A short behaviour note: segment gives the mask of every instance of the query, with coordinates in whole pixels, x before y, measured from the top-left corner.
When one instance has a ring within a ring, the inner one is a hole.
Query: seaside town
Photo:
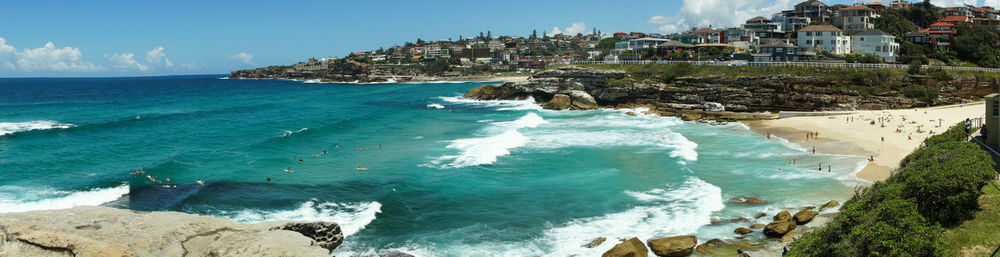
[[[533,30],[529,36],[494,36],[489,30],[474,37],[458,36],[457,40],[420,40],[391,47],[349,53],[343,58],[386,68],[416,67],[423,74],[451,76],[483,72],[530,71],[542,69],[550,64],[580,61],[618,62],[633,61],[700,61],[727,62],[733,65],[742,65],[749,62],[891,63],[1000,68],[998,40],[1000,33],[1000,12],[989,6],[934,6],[927,1],[913,3],[901,0],[861,3],[853,5],[828,5],[818,0],[807,0],[768,17],[754,17],[735,27],[710,26],[690,29],[682,33],[608,32],[595,28],[588,34],[552,34]],[[338,58],[326,57],[283,67],[290,73],[324,70]]]

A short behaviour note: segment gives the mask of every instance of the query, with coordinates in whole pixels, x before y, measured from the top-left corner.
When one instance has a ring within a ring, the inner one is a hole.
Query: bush
[[[963,123],[945,132],[927,139],[924,147],[907,156],[901,163],[899,171],[884,182],[878,182],[858,193],[844,204],[839,215],[825,227],[805,235],[796,243],[787,256],[940,256],[943,248],[939,239],[943,226],[954,226],[970,218],[979,207],[978,202],[983,186],[996,177],[991,157],[972,143],[966,142],[962,129]]]
[[[935,86],[929,85],[924,86],[918,85],[913,85],[903,89],[903,93],[905,97],[917,99],[925,102],[928,106],[932,105],[937,98],[939,94],[939,88]]]
[[[920,74],[921,70],[922,62],[921,62],[917,60],[913,60],[909,62],[909,65],[907,70],[909,74],[914,75]]]

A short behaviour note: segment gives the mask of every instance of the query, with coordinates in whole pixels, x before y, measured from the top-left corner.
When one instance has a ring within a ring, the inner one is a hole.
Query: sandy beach
[[[872,182],[885,180],[904,157],[920,146],[923,140],[965,120],[983,117],[985,110],[985,102],[969,104],[912,109],[840,112],[817,116],[801,116],[761,121],[746,122],[756,132],[780,137],[808,149],[815,147],[817,152],[836,154],[849,154],[874,157],[874,161],[870,163],[858,173],[857,177]],[[806,139],[807,132],[819,133],[817,137]]]

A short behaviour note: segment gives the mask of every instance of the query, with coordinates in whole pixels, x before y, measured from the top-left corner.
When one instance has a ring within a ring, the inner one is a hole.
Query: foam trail
[[[341,227],[342,231],[345,236],[350,236],[362,230],[369,224],[376,219],[376,215],[381,212],[381,203],[377,202],[345,203],[341,203],[327,202],[319,203],[315,200],[311,200],[303,203],[298,208],[291,210],[266,210],[250,209],[229,213],[223,213],[222,216],[241,223],[257,223],[267,221],[287,220],[306,221],[324,221],[337,222]]]
[[[530,140],[515,129],[496,135],[482,138],[456,139],[446,148],[462,150],[461,154],[455,155],[444,156],[433,162],[437,164],[446,161],[453,161],[443,167],[449,168],[457,168],[495,163],[499,157],[509,155],[511,149],[523,146]]]
[[[566,256],[575,254],[579,256],[597,256],[609,249],[612,244],[605,244],[598,248],[588,249],[580,246],[596,237],[603,236],[608,238],[627,237],[652,238],[665,235],[692,234],[697,232],[700,227],[710,223],[712,213],[725,208],[720,188],[697,178],[691,177],[676,189],[655,189],[641,192],[625,191],[628,195],[645,204],[623,212],[609,214],[597,217],[576,219],[562,226],[550,229],[545,232],[546,240],[554,246],[554,251],[547,253],[552,256]]]
[[[78,206],[94,206],[114,201],[129,193],[129,187],[126,183],[120,186],[111,188],[97,188],[87,191],[71,192],[59,197],[36,200],[26,200],[22,201],[16,200],[0,200],[0,213],[21,212],[39,210],[62,209],[70,208]]]
[[[74,126],[73,124],[64,123],[60,123],[56,121],[48,120],[36,120],[38,121],[18,122],[0,122],[0,136],[21,132],[36,130],[59,129],[65,129]]]
[[[286,130],[282,133],[282,137],[287,137],[295,133],[303,132],[304,131],[308,130],[308,128],[302,128],[298,130],[293,132],[294,131]]]
[[[443,109],[446,107],[440,104],[433,103],[431,104],[427,104],[426,107],[429,108],[439,109]]]

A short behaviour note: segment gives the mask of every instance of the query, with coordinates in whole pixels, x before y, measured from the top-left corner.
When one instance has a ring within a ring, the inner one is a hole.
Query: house
[[[910,2],[902,0],[894,0],[890,2],[889,3],[889,8],[896,9],[909,9],[913,6]]]
[[[716,31],[710,27],[706,28],[704,28],[696,30],[691,33],[699,38],[701,43],[707,43],[711,42],[712,34]]]
[[[759,16],[746,20],[746,22],[740,26],[743,29],[751,32],[758,37],[763,38],[780,37],[784,33],[781,23],[774,22],[766,18]]]
[[[961,22],[968,23],[972,23],[973,19],[967,16],[944,16],[937,21],[941,22],[945,22],[953,24],[956,24]]]
[[[759,46],[760,50],[758,54],[768,54],[771,62],[797,61],[799,60],[798,51],[798,47],[790,44],[784,43],[778,43],[776,44],[766,44]],[[758,58],[755,55],[755,62]]]
[[[830,20],[832,14],[831,11],[827,5],[818,0],[808,0],[795,5],[793,15],[790,16],[800,17],[804,17],[808,18],[813,21],[826,22]]]
[[[887,62],[895,62],[900,45],[895,40],[895,36],[876,29],[871,30],[863,31],[851,36],[852,43],[851,48],[852,53],[861,54],[869,54],[881,57],[881,58]]]
[[[831,25],[811,25],[797,31],[798,45],[800,48],[817,49],[839,55],[851,53],[850,44],[850,37],[844,35],[843,31],[840,29]]]
[[[793,33],[798,30],[804,27],[809,25],[811,21],[809,17],[797,17],[793,16],[787,17],[782,15],[782,13],[778,13],[772,16],[771,21],[780,24],[781,31],[784,33]]]
[[[863,5],[858,5],[840,9],[838,14],[833,18],[831,23],[849,33],[859,32],[874,29],[875,23],[874,25],[875,19],[879,17],[879,15],[876,10]]]
[[[649,38],[641,38],[628,41],[628,49],[631,50],[644,49],[657,46],[663,43],[670,41],[669,39]]]
[[[876,11],[876,13],[880,13],[884,10],[888,8],[887,7],[879,2],[875,1],[877,2],[871,2],[867,4],[863,5],[865,6],[872,9]]]
[[[936,22],[938,23],[931,24],[929,28],[918,31],[928,33],[928,37],[926,41],[936,50],[947,50],[951,49],[950,45],[954,38],[954,34],[956,34],[955,27],[953,24],[944,22]]]

